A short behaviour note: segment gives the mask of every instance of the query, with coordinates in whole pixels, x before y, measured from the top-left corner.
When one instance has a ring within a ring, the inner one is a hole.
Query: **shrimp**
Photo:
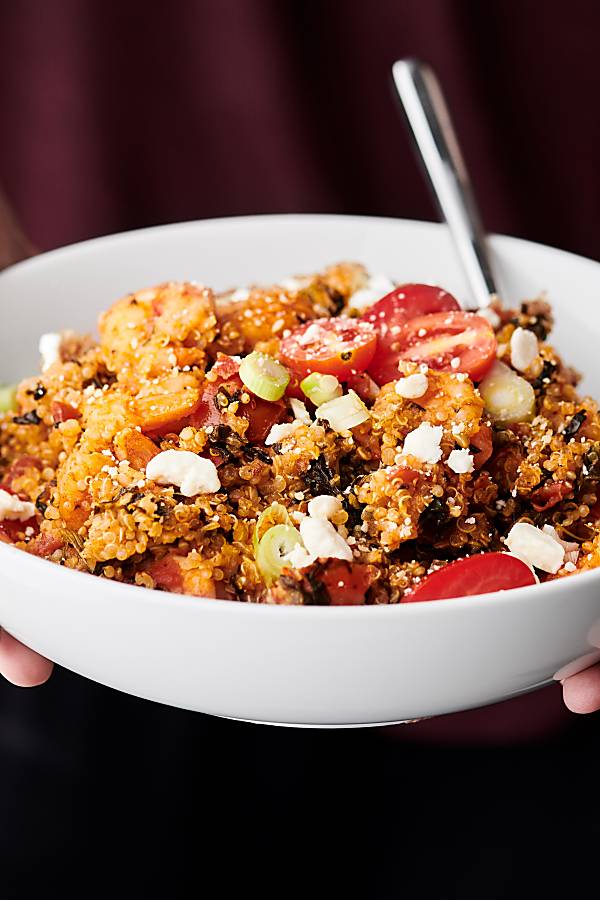
[[[209,289],[190,283],[171,282],[124,297],[99,318],[100,346],[107,368],[116,374],[119,381],[140,380],[151,378],[175,367],[204,367],[206,360],[205,348],[216,336],[216,318],[212,293]]]

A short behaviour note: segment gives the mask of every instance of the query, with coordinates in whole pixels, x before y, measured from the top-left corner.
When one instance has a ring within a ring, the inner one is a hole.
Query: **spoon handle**
[[[470,286],[477,308],[486,307],[497,294],[496,286],[484,231],[471,184],[451,120],[449,112],[437,78],[430,68],[416,60],[408,59],[395,62],[392,69],[394,81],[419,153],[441,212],[448,225]]]

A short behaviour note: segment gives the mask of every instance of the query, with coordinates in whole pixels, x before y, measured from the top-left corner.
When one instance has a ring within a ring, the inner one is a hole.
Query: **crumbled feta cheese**
[[[486,319],[494,330],[498,329],[501,323],[501,319],[494,309],[490,307],[481,307],[476,314]]]
[[[216,467],[212,461],[201,457],[190,451],[168,450],[160,453],[151,459],[146,467],[146,474],[147,478],[159,484],[172,484],[178,486],[182,494],[187,497],[217,492],[221,486]]]
[[[306,516],[300,524],[300,533],[307,552],[316,558],[336,558],[351,561],[353,557],[351,549],[347,543],[338,533],[330,522],[323,518]]]
[[[518,522],[511,529],[506,538],[506,543],[512,553],[521,558],[530,565],[550,573],[555,574],[562,566],[565,554],[564,548],[553,535],[528,523]]]
[[[62,340],[61,335],[57,333],[46,333],[41,336],[39,342],[39,352],[42,358],[42,371],[44,372],[56,362],[60,360],[60,348]]]
[[[564,567],[565,571],[571,573],[575,571],[576,571],[576,566],[573,562],[569,561],[565,563]]]
[[[457,474],[463,474],[472,472],[474,469],[474,460],[472,455],[468,449],[453,449],[449,455],[447,462],[448,466]]]
[[[458,357],[453,357],[450,362],[450,366],[454,369],[458,369],[460,365],[460,358]]]
[[[300,420],[296,419],[293,422],[289,423],[276,424],[272,426],[265,440],[265,445],[270,446],[283,440],[293,435],[297,427],[302,424]]]
[[[308,515],[314,517],[329,520],[342,509],[342,504],[339,498],[329,495],[318,495],[308,503]]]
[[[285,562],[289,563],[292,568],[297,569],[301,569],[311,565],[316,561],[316,558],[307,551],[305,547],[300,544],[296,544],[283,558]]]
[[[376,274],[370,278],[365,288],[360,289],[350,296],[348,303],[348,307],[358,310],[362,310],[370,306],[383,297],[392,291],[395,287],[394,283],[386,276],[381,274]]]
[[[423,422],[414,430],[407,434],[404,443],[402,453],[405,455],[411,455],[423,462],[430,463],[436,463],[441,459],[442,453],[440,442],[443,434],[443,430],[442,426],[433,426],[427,422]]]
[[[250,293],[250,289],[243,287],[237,289],[231,294],[229,300],[236,302],[242,302],[248,300]]]
[[[0,521],[5,520],[15,520],[23,522],[31,518],[35,515],[35,507],[33,503],[21,500],[18,496],[10,494],[6,491],[0,488]]]
[[[295,398],[290,398],[289,401],[292,411],[296,420],[304,424],[311,424],[311,417],[306,407],[305,403]]]
[[[280,286],[284,288],[287,291],[292,292],[299,291],[303,286],[303,282],[298,279],[292,277],[284,279],[280,282]]]
[[[526,371],[534,361],[538,355],[539,348],[537,339],[535,335],[532,331],[517,327],[513,333],[510,342],[510,346],[511,362],[514,368],[520,371]]]
[[[400,379],[396,382],[395,391],[399,396],[409,399],[415,399],[424,395],[428,389],[428,380],[427,376],[421,373],[416,373]]]

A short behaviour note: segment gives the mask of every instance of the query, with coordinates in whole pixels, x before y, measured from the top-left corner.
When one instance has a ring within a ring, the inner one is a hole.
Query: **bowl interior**
[[[199,281],[217,289],[273,280],[292,274],[313,271],[341,259],[362,261],[374,272],[381,272],[398,281],[421,281],[440,284],[460,297],[468,297],[468,290],[446,228],[439,224],[359,217],[294,215],[249,217],[166,226],[102,238],[52,252],[20,264],[0,274],[0,303],[6,311],[6,327],[0,332],[0,382],[10,382],[36,371],[39,364],[37,346],[40,333],[68,328],[93,332],[98,314],[124,293],[170,279]],[[505,299],[511,304],[546,292],[556,311],[557,324],[553,340],[566,359],[585,374],[584,389],[600,397],[600,371],[597,366],[597,346],[600,333],[600,264],[553,249],[506,237],[492,237],[491,243]]]

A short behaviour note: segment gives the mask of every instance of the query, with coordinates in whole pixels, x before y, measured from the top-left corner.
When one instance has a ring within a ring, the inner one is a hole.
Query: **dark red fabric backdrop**
[[[417,55],[432,63],[444,82],[489,228],[547,242],[593,256],[600,252],[600,116],[596,114],[600,80],[597,53],[600,5],[589,0],[556,3],[551,0],[370,0],[157,0],[151,3],[140,0],[1,0],[0,11],[0,177],[37,245],[46,248],[115,230],[190,218],[277,211],[333,211],[430,218],[435,215],[391,94],[389,64],[402,55]]]

